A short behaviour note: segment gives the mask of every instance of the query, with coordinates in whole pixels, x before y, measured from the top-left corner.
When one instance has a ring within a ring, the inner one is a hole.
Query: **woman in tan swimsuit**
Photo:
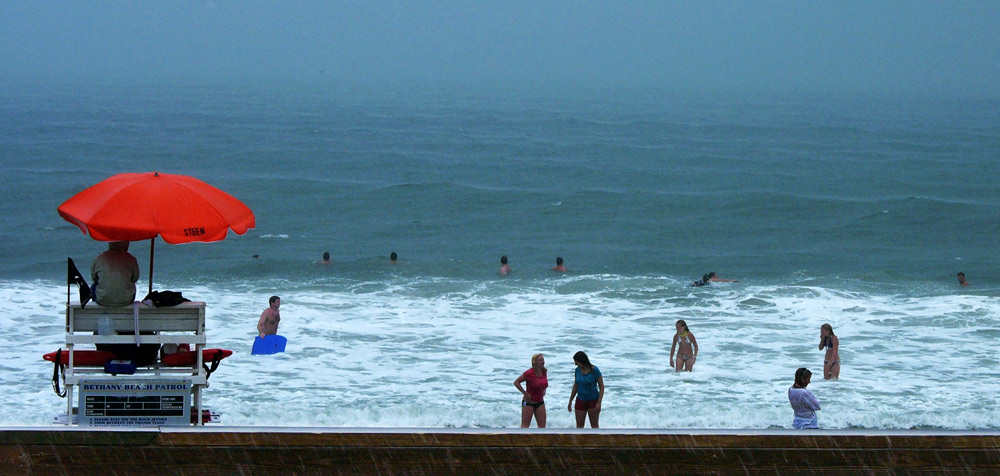
[[[677,331],[674,336],[670,354],[670,365],[676,372],[685,371],[692,371],[698,352],[698,345],[694,335],[690,332],[686,323],[684,320],[678,320],[675,325]],[[674,351],[677,350],[677,357],[675,366]]]

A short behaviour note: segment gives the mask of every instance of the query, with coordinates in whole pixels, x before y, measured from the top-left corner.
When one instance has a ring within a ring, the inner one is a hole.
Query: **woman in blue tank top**
[[[577,397],[575,407],[577,428],[584,428],[585,417],[589,417],[592,428],[599,428],[599,417],[605,388],[603,378],[599,369],[590,363],[588,356],[584,352],[578,351],[573,358],[576,365],[575,374],[575,379],[568,405],[568,411],[574,411],[573,399]]]

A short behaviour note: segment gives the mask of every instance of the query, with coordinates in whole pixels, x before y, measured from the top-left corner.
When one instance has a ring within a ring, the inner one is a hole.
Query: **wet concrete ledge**
[[[393,429],[234,427],[125,429],[103,430],[55,427],[0,427],[0,475],[359,475],[520,474],[543,475],[605,474],[754,475],[879,475],[1000,474],[1000,432],[939,431],[769,430],[547,430]]]

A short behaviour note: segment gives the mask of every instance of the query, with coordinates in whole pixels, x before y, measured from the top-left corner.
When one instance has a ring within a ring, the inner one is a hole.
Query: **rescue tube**
[[[103,367],[109,361],[117,358],[117,355],[111,352],[98,350],[77,350],[73,352],[74,366],[92,366]],[[68,365],[69,361],[69,351],[65,350],[61,351],[60,365]],[[43,359],[47,361],[54,362],[58,351],[44,354]]]
[[[164,355],[161,360],[162,366],[174,367],[193,366],[196,362],[196,353],[193,351],[182,351],[171,354]],[[218,354],[218,359],[221,360],[232,355],[233,351],[226,349],[205,349],[202,351],[203,357],[203,363],[211,363]]]
[[[96,366],[101,367],[111,360],[118,359],[117,355],[111,352],[98,350],[76,350],[74,354],[74,366]],[[161,365],[173,367],[194,366],[196,359],[196,354],[192,351],[182,351],[163,356]],[[204,349],[203,354],[203,363],[211,363],[219,353],[219,360],[229,357],[233,352],[227,349]],[[60,359],[60,364],[68,365],[69,351],[63,350]],[[54,362],[58,351],[44,354],[43,359],[50,362]]]

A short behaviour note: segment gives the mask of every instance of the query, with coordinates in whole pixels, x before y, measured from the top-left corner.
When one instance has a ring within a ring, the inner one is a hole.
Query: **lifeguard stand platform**
[[[187,302],[171,307],[153,307],[138,303],[123,307],[104,307],[93,303],[84,308],[72,301],[66,308],[66,347],[60,359],[65,363],[64,380],[67,403],[67,414],[56,417],[56,421],[67,425],[136,427],[201,425],[218,418],[212,415],[206,416],[202,404],[202,389],[208,386],[209,371],[203,364],[203,350],[206,344],[204,302]],[[85,359],[86,353],[97,354],[93,349],[82,350],[77,346],[99,344],[186,344],[190,347],[189,360],[181,364],[172,361],[170,365],[158,358],[151,365],[137,367],[132,374],[108,373],[104,364]]]

